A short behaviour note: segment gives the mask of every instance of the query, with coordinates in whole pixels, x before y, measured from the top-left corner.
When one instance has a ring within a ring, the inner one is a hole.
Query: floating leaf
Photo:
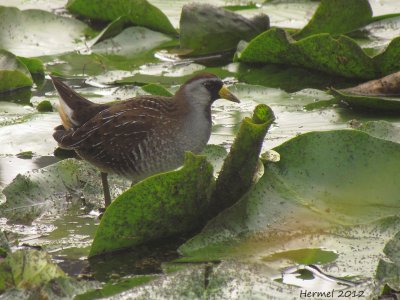
[[[337,90],[331,87],[330,93],[343,102],[348,105],[354,108],[364,110],[368,110],[372,111],[376,113],[382,112],[391,113],[391,114],[400,112],[400,97],[382,97],[354,94],[347,90]]]
[[[368,56],[364,52],[353,40],[345,36],[341,36],[334,38],[330,35],[325,33],[313,35],[307,38],[297,41],[293,41],[285,31],[277,28],[273,28],[258,36],[251,41],[237,56],[240,61],[250,63],[270,63],[287,64],[295,66],[300,66],[350,78],[363,78],[368,79],[376,77],[378,73],[375,68],[373,60]]]
[[[383,52],[374,57],[374,61],[384,75],[389,74],[396,72],[398,72],[400,68],[400,37],[395,37],[390,43]]]
[[[199,226],[202,222],[209,205],[208,199],[213,184],[212,167],[203,156],[196,156],[187,152],[183,169],[149,177],[135,185],[112,202],[103,216],[92,245],[89,257],[134,246],[158,239],[189,232]]]
[[[129,23],[130,25],[129,19],[125,16],[120,16],[105,27],[95,38],[88,42],[88,45],[91,46],[91,47],[100,42],[107,39],[112,38],[119,34],[126,28]]]
[[[372,19],[372,10],[368,0],[358,0],[354,1],[340,0],[330,1],[332,0],[321,0],[319,5],[312,18],[309,22],[299,33],[295,35],[296,40],[318,33],[343,34],[352,31],[369,23]]]
[[[51,261],[51,257],[44,252],[35,250],[17,250],[17,251],[8,255],[0,264],[0,292],[13,287],[20,288],[33,289],[44,285],[52,279],[62,277],[66,277],[65,273],[55,264]]]
[[[135,26],[137,27],[130,27],[125,29],[119,34],[112,38],[101,41],[92,47],[92,52],[107,55],[131,57],[140,54],[147,54],[148,51],[166,42],[171,40],[170,36],[142,27]]]
[[[379,138],[398,143],[400,143],[400,127],[387,121],[379,120],[381,121],[370,121],[360,124],[354,128],[363,131],[374,137]]]
[[[73,159],[67,159],[44,168],[32,171],[22,175],[20,174],[7,186],[2,191],[8,201],[0,207],[0,215],[15,223],[29,224],[35,219],[45,213],[59,214],[66,211],[68,207],[74,207],[74,203],[82,204],[81,199],[83,195],[86,203],[99,206],[102,198],[102,192],[99,173],[95,168],[84,162]],[[118,194],[129,185],[129,181],[114,176],[110,178],[111,190],[113,197]]]
[[[21,62],[16,56],[9,52],[4,50],[0,50],[0,93],[13,90],[24,87],[28,87],[32,86],[33,82],[32,77],[26,65]]]
[[[380,260],[377,269],[376,274],[376,278],[382,282],[389,283],[391,287],[396,289],[400,289],[400,258],[399,254],[400,242],[400,231],[385,245],[383,251],[387,258]]]
[[[95,281],[81,280],[78,281],[77,279],[69,277],[58,277],[47,282],[41,289],[39,299],[52,299],[56,300],[60,299],[79,299],[77,295],[83,294],[90,290],[100,287],[100,283]]]
[[[89,27],[82,22],[75,19],[60,16],[44,11],[34,9],[21,11],[16,8],[0,6],[0,17],[2,21],[0,24],[0,44],[2,48],[12,52],[18,56],[35,57],[45,55],[57,54],[71,51],[76,49],[79,45],[79,41],[83,39],[86,33],[89,33]]]
[[[0,231],[0,252],[2,250],[6,252],[10,252],[11,251],[10,247],[8,243],[8,240],[6,236],[3,231]],[[0,258],[6,256],[4,255],[5,253],[0,253]]]
[[[101,0],[94,2],[90,2],[83,0],[69,0],[66,6],[69,11],[92,19],[108,21],[112,21],[122,16],[126,16],[133,24],[146,27],[151,29],[169,34],[176,34],[176,31],[164,13],[156,7],[151,4],[146,0],[132,0],[134,1],[126,0]]]
[[[213,261],[228,258],[234,258],[238,260],[259,262],[276,253],[283,253],[289,250],[319,248],[336,252],[338,257],[333,264],[338,271],[337,276],[363,274],[373,276],[384,244],[400,229],[400,217],[393,217],[400,205],[396,187],[400,180],[396,175],[400,162],[400,144],[374,138],[362,132],[353,130],[342,130],[325,132],[312,132],[301,135],[275,148],[280,155],[280,162],[266,162],[264,174],[245,196],[236,204],[223,212],[207,224],[201,233],[179,248],[184,257],[178,261]],[[371,259],[354,267],[356,247]],[[281,268],[288,263],[276,263],[277,268]]]
[[[216,188],[213,197],[213,201],[212,216],[214,216],[226,208],[231,206],[241,198],[243,194],[247,192],[253,182],[256,171],[260,153],[264,138],[268,130],[275,118],[273,111],[266,104],[260,104],[255,108],[252,118],[245,118],[242,122],[234,142],[228,155],[224,162],[223,166],[216,182]]]
[[[206,4],[187,4],[182,9],[180,24],[180,42],[181,48],[192,50],[189,55],[202,55],[219,52],[234,50],[240,40],[244,40],[248,41],[265,30],[269,29],[269,20],[268,16],[262,14],[257,16],[252,19],[248,19],[236,13],[220,8]]]
[[[342,77],[329,75],[320,71],[291,66],[285,66],[277,64],[268,64],[264,66],[250,66],[240,62],[237,75],[239,81],[255,85],[260,85],[282,89],[288,92],[296,92],[308,88],[323,90],[330,86],[343,87],[347,87],[351,81]]]
[[[134,287],[142,285],[158,277],[154,275],[140,275],[136,276],[127,278],[122,278],[118,280],[113,280],[107,283],[99,289],[93,290],[83,294],[79,295],[74,298],[76,300],[83,300],[100,299],[118,294],[126,290],[131,289]]]
[[[397,184],[393,178],[397,168],[397,160],[399,144],[374,138],[364,133],[357,131],[334,131],[330,132],[311,132],[289,141],[274,149],[280,154],[281,160],[277,163],[268,166],[269,171],[266,176],[274,176],[285,182],[294,191],[303,197],[302,203],[314,209],[329,218],[332,212],[335,221],[351,224],[364,223],[370,222],[393,214],[393,207],[400,205],[397,200],[397,192],[392,187]],[[382,206],[379,211],[375,210],[375,205]],[[376,174],[380,175],[376,179]]]
[[[132,299],[161,299],[167,296],[171,299],[200,299],[204,298],[205,267],[194,266],[182,271],[165,276],[145,284],[119,294],[107,298],[115,300],[123,298]]]

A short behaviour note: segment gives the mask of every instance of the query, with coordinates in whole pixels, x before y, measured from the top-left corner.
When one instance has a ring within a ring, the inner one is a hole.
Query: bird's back
[[[83,158],[99,168],[104,172],[113,172],[132,178],[139,179],[155,173],[172,169],[182,164],[184,151],[189,149],[183,149],[184,145],[180,145],[182,124],[181,116],[186,114],[185,107],[178,107],[173,99],[168,97],[143,96],[111,105],[107,108],[103,109],[79,127],[72,128],[58,127],[53,136],[61,147],[74,150]]]

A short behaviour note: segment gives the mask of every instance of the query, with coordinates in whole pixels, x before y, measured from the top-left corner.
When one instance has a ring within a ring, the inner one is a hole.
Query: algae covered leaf
[[[112,21],[122,16],[124,16],[135,25],[143,26],[157,31],[169,34],[176,34],[176,31],[164,13],[146,0],[103,0],[97,1],[75,0],[69,0],[66,6],[69,11],[92,19],[108,21]]]
[[[209,206],[209,197],[213,187],[213,172],[212,167],[203,156],[197,156],[187,152],[185,159],[185,163],[182,169],[152,176],[138,183],[115,199],[107,209],[102,218],[94,239],[89,256],[93,256],[104,253],[131,247],[162,238],[166,238],[174,235],[187,233],[197,228],[204,220],[204,216]]]

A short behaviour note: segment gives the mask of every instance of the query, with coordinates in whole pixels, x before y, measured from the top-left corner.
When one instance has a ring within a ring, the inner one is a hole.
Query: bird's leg
[[[101,171],[101,176],[103,189],[105,202],[105,208],[106,208],[110,205],[111,201],[111,197],[109,188],[108,179],[108,173],[102,172]]]

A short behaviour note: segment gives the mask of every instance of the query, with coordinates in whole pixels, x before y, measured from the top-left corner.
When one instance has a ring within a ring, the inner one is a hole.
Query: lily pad
[[[150,177],[140,182],[114,200],[108,208],[102,218],[94,239],[89,256],[93,256],[135,246],[158,239],[189,232],[195,229],[201,224],[209,206],[209,197],[212,190],[213,174],[211,166],[203,156],[196,156],[187,152],[184,166],[181,170],[164,173]]]
[[[400,258],[399,254],[400,240],[400,231],[385,245],[383,251],[386,256],[385,258],[380,260],[377,268],[376,277],[380,282],[387,283],[391,286],[390,287],[397,290],[400,289]]]
[[[101,41],[92,47],[92,51],[95,53],[99,53],[107,55],[131,57],[139,54],[146,53],[150,50],[172,39],[169,36],[143,27],[136,26],[125,29],[119,34],[112,38]]]
[[[346,104],[355,108],[372,110],[376,113],[381,112],[394,113],[398,113],[400,108],[400,72],[396,72],[379,79],[366,82],[350,88],[337,90],[333,88],[330,90],[333,95],[340,100],[341,100]]]
[[[83,294],[89,291],[100,287],[100,283],[95,281],[82,280],[78,281],[77,279],[70,277],[58,277],[47,282],[41,289],[39,293],[39,299],[50,299],[54,300],[71,299],[78,299],[77,295]]]
[[[360,124],[354,128],[363,131],[374,137],[379,138],[398,143],[400,143],[400,127],[387,121],[379,120],[381,121],[370,121]]]
[[[399,144],[374,138],[364,133],[357,131],[333,131],[331,132],[311,132],[293,139],[274,149],[280,154],[281,159],[278,163],[268,166],[267,176],[274,176],[283,180],[294,191],[303,197],[302,203],[317,211],[329,219],[332,214],[335,222],[353,224],[370,222],[385,217],[393,215],[393,208],[400,205],[397,199],[397,191],[393,188],[397,183],[393,178],[397,168],[396,166]],[[388,207],[376,211],[375,205]],[[391,157],[390,168],[388,164],[388,157]],[[379,178],[374,177],[379,173]]]
[[[331,94],[342,101],[346,104],[354,108],[364,110],[369,110],[377,113],[381,112],[394,114],[395,113],[399,113],[400,109],[400,97],[378,97],[374,96],[362,95],[350,93],[346,90],[338,90],[331,88],[330,90]]]
[[[18,58],[28,69],[31,74],[35,76],[43,76],[44,78],[44,67],[43,62],[39,59],[35,58],[31,58],[23,57],[19,56]]]
[[[52,279],[62,277],[66,277],[65,273],[55,264],[51,261],[51,257],[44,252],[35,250],[17,250],[17,251],[8,255],[4,261],[0,262],[0,292],[4,292],[5,290],[13,287],[20,288],[35,289],[33,288],[41,287]]]
[[[236,13],[220,8],[206,4],[187,4],[182,9],[180,24],[180,46],[184,49],[188,49],[193,56],[234,50],[240,40],[244,40],[248,41],[265,30],[269,29],[269,20],[268,16],[261,14],[252,19],[248,19]]]
[[[32,77],[28,69],[25,64],[14,55],[9,52],[4,50],[0,50],[0,93],[13,90],[24,87],[28,87],[32,86],[33,82]]]
[[[309,22],[300,32],[295,35],[296,40],[315,34],[320,33],[343,34],[352,31],[369,23],[372,19],[372,10],[368,0],[358,0],[354,1],[338,0],[333,1],[329,0],[321,0],[319,5],[312,18]]]
[[[64,213],[70,208],[74,208],[74,204],[79,206],[83,204],[81,197],[84,197],[86,204],[90,203],[94,206],[100,206],[100,202],[102,198],[102,193],[99,173],[95,168],[84,162],[73,159],[66,159],[53,165],[24,174],[20,174],[7,186],[2,191],[7,200],[5,204],[1,205],[0,215],[12,222],[27,224],[31,223],[33,220],[46,213],[50,213],[57,214]],[[111,192],[114,197],[129,186],[129,181],[112,176],[110,179],[111,188]]]
[[[129,19],[125,16],[120,16],[107,25],[95,38],[88,42],[88,46],[92,46],[104,40],[114,37],[120,33],[126,28],[129,23],[130,25]]]
[[[208,223],[201,233],[179,248],[185,257],[179,261],[212,261],[234,257],[239,260],[260,262],[273,253],[306,248],[327,248],[340,254],[333,265],[341,270],[339,275],[372,274],[379,260],[379,254],[387,240],[392,237],[400,225],[398,217],[394,217],[400,205],[396,188],[400,179],[396,176],[400,157],[400,145],[395,143],[372,137],[365,133],[354,130],[339,130],[324,132],[312,132],[301,135],[275,148],[280,155],[280,162],[266,162],[264,174],[255,185],[240,201]],[[355,247],[371,257],[367,264],[361,264],[356,267],[351,262]]]
[[[216,188],[213,197],[213,201],[212,216],[214,216],[226,208],[232,205],[240,199],[249,189],[253,182],[262,145],[266,134],[268,130],[275,118],[273,111],[266,104],[260,104],[255,108],[252,118],[245,118],[242,122],[234,142],[226,159],[216,182]]]
[[[379,68],[382,74],[386,75],[391,73],[398,72],[400,68],[400,37],[395,37],[389,44],[383,52],[374,57],[374,61]]]
[[[142,276],[137,276],[126,278],[122,278],[118,280],[113,280],[107,283],[99,289],[93,290],[86,293],[81,293],[73,299],[77,300],[85,300],[100,299],[118,294],[126,290],[131,289],[134,287],[142,285],[157,278],[157,276],[151,275],[140,275]]]
[[[122,16],[126,16],[133,24],[146,27],[158,31],[169,34],[176,34],[176,31],[164,13],[156,7],[151,4],[146,0],[117,0],[119,1],[111,0],[102,0],[94,2],[88,2],[84,0],[69,0],[66,6],[69,11],[92,19],[108,21],[112,21]]]
[[[364,52],[355,41],[345,36],[340,36],[336,38],[326,33],[316,34],[298,41],[293,40],[283,29],[273,28],[261,34],[255,38],[241,51],[237,53],[237,57],[240,61],[250,63],[270,63],[285,64],[319,70],[331,74],[338,75],[350,78],[360,78],[369,79],[377,77],[379,73],[375,68],[373,60],[368,56]]]
[[[291,66],[284,66],[277,64],[267,64],[263,66],[250,66],[244,63],[240,63],[238,67],[238,71],[236,75],[240,81],[255,85],[260,85],[282,89],[288,92],[296,92],[306,88],[313,88],[321,90],[325,90],[327,86],[347,87],[351,84],[351,80],[338,76],[332,76],[320,71]],[[355,80],[354,84],[358,82]]]
[[[192,266],[187,269],[176,273],[173,273],[168,276],[164,276],[160,278],[143,285],[113,296],[109,297],[110,300],[125,299],[159,299],[166,298],[166,296],[171,299],[203,299],[204,295],[205,269],[203,266]]]
[[[82,41],[86,34],[90,33],[89,27],[79,20],[60,16],[44,11],[31,9],[22,11],[16,8],[0,6],[0,17],[2,21],[0,25],[0,43],[1,47],[19,56],[34,57],[45,55],[57,54],[72,51],[83,44],[78,41]]]
[[[6,236],[3,231],[0,231],[0,252],[3,251],[2,250],[6,252],[10,252],[11,250],[9,245],[8,240]],[[0,253],[0,258],[4,256],[4,253]]]

